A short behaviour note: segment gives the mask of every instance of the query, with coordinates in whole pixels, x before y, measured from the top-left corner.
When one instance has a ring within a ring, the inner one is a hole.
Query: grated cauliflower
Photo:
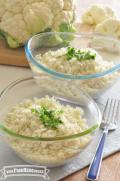
[[[26,136],[35,137],[48,137],[46,138],[71,135],[85,131],[88,127],[86,119],[84,117],[84,112],[82,108],[78,107],[73,107],[69,105],[63,105],[53,97],[46,96],[42,98],[27,99],[25,100],[13,107],[9,113],[8,113],[6,118],[5,121],[6,126],[11,130],[16,133],[19,134]],[[87,146],[91,139],[91,135],[87,134],[80,138],[64,140],[54,141],[31,141],[33,140],[27,141],[22,139],[10,138],[9,136],[8,141],[10,145],[22,158],[28,162],[36,164],[41,164],[45,165],[46,164],[50,166],[53,164],[61,164],[79,154],[80,150]],[[52,129],[45,127],[38,116],[32,113],[31,109],[33,108],[40,107],[41,109],[41,106],[44,106],[51,110],[63,110],[63,114],[62,112],[61,117],[63,124],[60,124],[57,129]]]
[[[38,68],[32,64],[31,63],[31,67],[36,77],[41,77],[36,79],[37,82],[39,86],[44,88],[43,89],[58,95],[70,97],[75,97],[80,98],[79,90],[82,89],[85,91],[87,91],[90,95],[95,97],[96,96],[103,92],[108,88],[109,88],[113,81],[119,77],[119,73],[117,72],[104,76],[97,78],[81,80],[60,79],[60,78],[50,76],[50,75],[45,73]],[[107,70],[111,68],[115,65],[115,62],[113,61],[104,60],[102,56],[97,52],[93,49],[89,48],[85,49],[96,53],[96,58],[93,60],[88,60],[81,62],[76,60],[76,58],[72,58],[72,59],[68,61],[66,55],[65,57],[66,52],[66,48],[61,48],[55,51],[49,51],[43,54],[38,54],[35,59],[46,67],[57,72],[63,73],[67,75],[86,75],[95,74],[106,71]]]
[[[51,50],[41,55],[42,54],[38,54],[36,57],[38,62],[39,62],[44,65],[44,66],[48,68],[56,71],[57,72],[74,75],[83,75],[94,74],[102,72],[109,69],[114,66],[114,62],[110,62],[103,60],[102,56],[96,51],[93,49],[89,48],[81,49],[77,49],[76,47],[76,50],[87,51],[85,52],[90,51],[91,53],[95,53],[96,56],[94,60],[90,59],[86,59],[86,61],[77,61],[77,58],[75,57],[68,61],[67,58],[67,48],[61,48],[55,51],[51,51]]]
[[[110,7],[96,4],[97,5],[94,5],[88,8],[83,14],[81,18],[82,18],[82,22],[88,24],[93,25],[97,26],[96,25],[107,19],[111,17],[115,17],[115,12]]]
[[[46,31],[48,28],[54,31],[60,31],[60,27],[61,25],[65,26],[62,30],[66,31],[66,24],[68,24],[69,26],[72,22],[74,18],[74,0],[22,0],[0,0],[0,35],[4,38],[5,38],[8,44],[11,48],[15,48],[21,46],[33,35],[37,33]]]

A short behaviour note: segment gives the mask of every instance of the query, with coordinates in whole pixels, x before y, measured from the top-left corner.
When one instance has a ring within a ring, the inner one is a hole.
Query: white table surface
[[[0,91],[11,82],[22,77],[27,76],[31,76],[32,74],[31,75],[31,70],[27,68],[21,68],[13,66],[4,66],[0,65]]]

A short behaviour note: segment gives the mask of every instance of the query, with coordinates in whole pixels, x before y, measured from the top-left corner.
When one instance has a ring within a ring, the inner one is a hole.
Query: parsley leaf
[[[49,110],[45,107],[42,107],[38,109],[31,109],[31,112],[39,116],[40,120],[43,124],[45,127],[52,129],[57,129],[59,125],[59,124],[63,124],[63,122],[60,118],[60,114],[64,113],[63,112],[62,110],[57,111],[53,110]]]
[[[66,52],[67,58],[67,60],[69,60],[75,57],[76,59],[77,57],[77,60],[82,62],[83,61],[88,60],[92,60],[90,59],[94,60],[96,56],[96,53],[94,53],[89,50],[83,50],[85,51],[78,49],[80,50],[74,50],[76,49],[72,47],[68,47],[67,50],[67,54]]]

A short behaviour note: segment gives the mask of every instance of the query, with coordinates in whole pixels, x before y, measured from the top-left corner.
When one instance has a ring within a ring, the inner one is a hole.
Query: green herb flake
[[[57,129],[60,124],[63,124],[63,122],[60,118],[60,114],[64,113],[63,112],[62,110],[57,111],[53,110],[49,110],[45,107],[42,107],[38,109],[31,109],[31,112],[39,116],[40,120],[43,124],[45,127],[52,129]]]
[[[77,60],[83,62],[81,61],[90,60],[94,60],[96,56],[96,53],[94,53],[89,50],[83,50],[85,51],[81,50],[74,50],[76,49],[72,47],[68,47],[67,50],[66,56],[67,54],[67,60],[71,60],[72,58],[76,58]]]

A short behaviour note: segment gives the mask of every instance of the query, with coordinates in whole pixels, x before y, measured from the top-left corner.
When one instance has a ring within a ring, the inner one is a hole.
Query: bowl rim
[[[25,51],[28,62],[31,63],[40,69],[49,74],[58,78],[66,79],[71,80],[84,80],[89,79],[102,77],[106,75],[110,74],[120,69],[120,63],[116,65],[109,69],[99,73],[94,74],[78,75],[74,75],[62,73],[56,71],[48,68],[39,62],[37,60],[32,54],[31,49],[30,51],[30,46],[32,42],[33,39],[38,36],[42,37],[48,35],[54,35],[52,34],[59,35],[64,35],[77,36],[78,38],[82,37],[82,38],[86,37],[84,38],[89,38],[95,36],[100,37],[106,39],[108,39],[112,41],[118,41],[116,42],[120,44],[120,41],[116,38],[111,37],[109,36],[105,36],[101,34],[95,33],[77,33],[61,32],[46,32],[44,33],[40,33],[31,37],[25,45]]]
[[[5,126],[3,125],[5,124],[0,123],[0,129],[2,132],[4,136],[4,133],[13,137],[26,140],[31,141],[29,140],[34,141],[56,141],[72,139],[84,136],[85,135],[89,134],[95,131],[99,126],[101,122],[102,116],[101,117],[101,112],[97,104],[87,93],[82,91],[83,90],[80,90],[94,105],[96,108],[98,116],[98,120],[97,123],[92,126],[88,129],[87,129],[84,131],[79,133],[66,136],[53,137],[47,138],[49,137],[36,137],[24,136],[16,133]],[[10,90],[14,87],[22,82],[31,80],[35,80],[34,79],[33,77],[23,77],[25,78],[16,79],[18,80],[11,82],[13,83],[8,84],[8,86],[3,89],[0,93],[0,102],[3,98],[4,100],[4,95],[6,95],[9,90]]]

